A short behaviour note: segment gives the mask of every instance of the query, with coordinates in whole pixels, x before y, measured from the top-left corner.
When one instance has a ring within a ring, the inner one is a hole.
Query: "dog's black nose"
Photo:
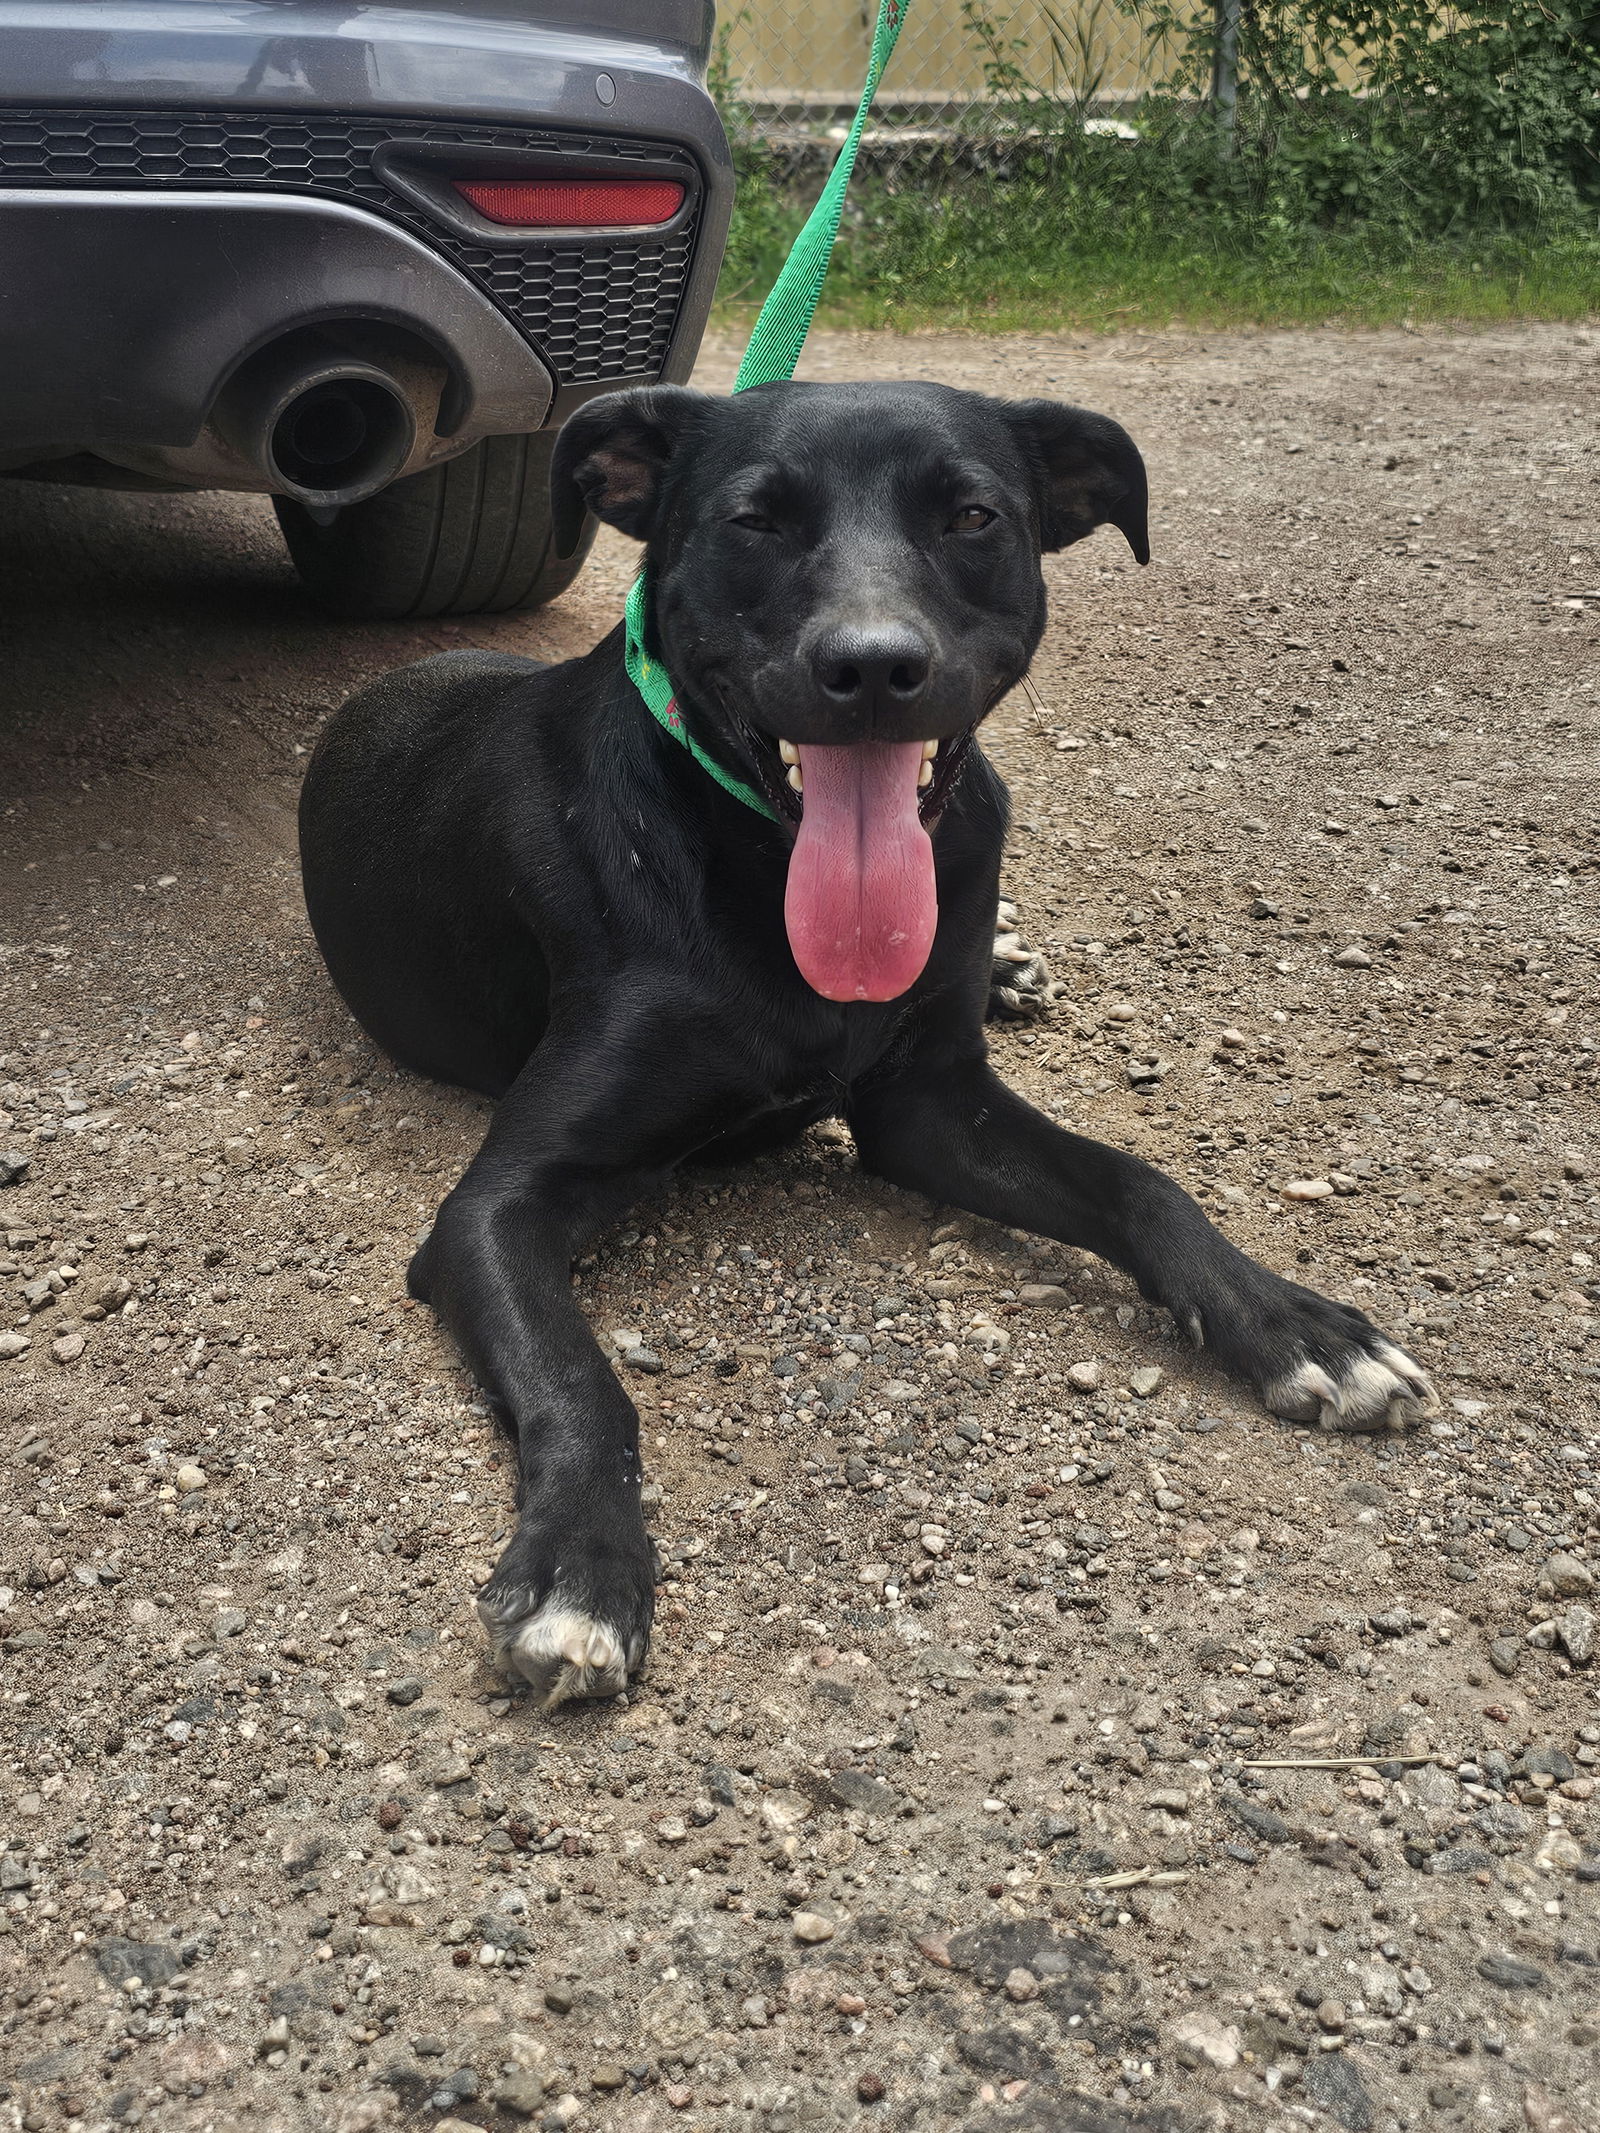
[[[813,672],[826,698],[841,708],[857,710],[908,706],[915,703],[927,686],[932,668],[932,650],[922,634],[907,624],[876,629],[838,628],[825,632],[812,649]]]

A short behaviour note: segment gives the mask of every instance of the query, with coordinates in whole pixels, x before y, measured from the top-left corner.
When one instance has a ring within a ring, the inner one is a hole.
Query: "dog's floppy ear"
[[[606,395],[590,402],[569,419],[558,436],[551,462],[551,494],[556,551],[562,556],[570,555],[578,540],[585,510],[636,539],[648,540],[654,530],[662,480],[674,452],[695,417],[714,403],[709,395],[670,385],[640,388]]]
[[[1123,427],[1106,416],[1043,399],[1004,404],[1004,414],[1034,476],[1038,501],[1042,550],[1056,551],[1086,537],[1099,523],[1112,523],[1122,532],[1139,564],[1147,564],[1150,555],[1147,525],[1147,479],[1142,457]]]

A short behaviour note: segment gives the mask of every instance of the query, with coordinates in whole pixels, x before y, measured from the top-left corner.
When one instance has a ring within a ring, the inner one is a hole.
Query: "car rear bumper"
[[[0,454],[14,466],[84,450],[152,473],[179,470],[178,453],[195,448],[229,381],[256,353],[282,337],[312,333],[375,353],[385,346],[436,375],[412,470],[485,436],[538,429],[549,413],[554,387],[549,372],[508,319],[457,270],[404,231],[342,204],[289,197],[37,190],[0,198],[0,373],[10,382],[0,402]]]
[[[586,27],[554,30],[451,1],[367,7],[253,0],[0,0],[0,376],[0,471],[86,452],[131,470],[205,483],[228,478],[211,432],[229,381],[260,347],[310,329],[396,336],[442,372],[434,414],[422,424],[407,471],[492,433],[559,422],[585,397],[623,384],[687,377],[709,309],[731,202],[731,169],[719,120],[697,76],[710,9],[700,0],[651,0],[651,40],[603,26],[646,14],[638,0],[572,0]],[[581,175],[669,175],[683,185],[683,210],[660,229],[515,232],[464,213],[448,176],[503,176],[533,167]],[[230,486],[262,486],[236,465]]]

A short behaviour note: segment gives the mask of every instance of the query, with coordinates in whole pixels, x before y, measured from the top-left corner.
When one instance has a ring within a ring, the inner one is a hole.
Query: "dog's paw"
[[[1357,1310],[1254,1268],[1256,1279],[1224,1305],[1175,1313],[1197,1343],[1214,1349],[1223,1365],[1253,1380],[1268,1411],[1283,1418],[1341,1432],[1406,1431],[1438,1410],[1437,1396],[1423,1368]]]
[[[569,1700],[611,1697],[621,1692],[645,1658],[653,1610],[653,1577],[649,1546],[641,1527],[636,1547],[588,1546],[569,1536],[557,1547],[548,1540],[550,1526],[543,1520],[520,1527],[478,1601],[478,1612],[498,1664],[527,1683],[546,1712]]]
[[[1068,988],[1053,977],[1045,957],[1031,946],[1020,929],[1017,905],[1004,899],[998,905],[988,1012],[989,1018],[1028,1021],[1045,1016]]]
[[[1437,1410],[1437,1398],[1429,1379],[1412,1357],[1380,1336],[1373,1350],[1353,1350],[1332,1366],[1306,1358],[1283,1377],[1263,1387],[1263,1399],[1270,1411],[1286,1419],[1303,1422],[1315,1421],[1324,1429],[1347,1432],[1404,1431]]]

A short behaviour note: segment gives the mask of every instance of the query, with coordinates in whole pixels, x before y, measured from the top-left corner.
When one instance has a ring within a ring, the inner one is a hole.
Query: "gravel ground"
[[[650,1667],[630,1699],[541,1719],[486,1668],[471,1601],[509,1519],[508,1465],[472,1388],[401,1278],[418,1231],[483,1134],[485,1106],[394,1072],[351,1027],[315,958],[298,900],[291,817],[302,760],[330,706],[378,670],[462,640],[565,656],[614,620],[632,552],[610,537],[574,594],[540,618],[341,630],[307,614],[257,502],[0,492],[8,634],[0,1048],[0,1374],[4,1436],[0,2126],[108,2128],[856,2128],[1095,2133],[1289,2125],[1578,2132],[1600,2113],[1600,1712],[1591,1683],[1600,1445],[1595,1114],[1595,334],[1522,329],[1451,335],[815,340],[813,375],[904,375],[1079,398],[1125,419],[1152,461],[1156,563],[1140,574],[1111,535],[1048,563],[1057,612],[1037,680],[988,730],[1017,798],[1009,887],[1068,990],[1050,1020],[996,1033],[1006,1072],[1049,1110],[1163,1163],[1264,1261],[1364,1305],[1436,1373],[1441,1418],[1405,1441],[1338,1440],[1274,1422],[1214,1375],[1106,1268],[864,1180],[839,1133],[729,1176],[693,1174],[603,1239],[576,1280],[642,1407],[664,1578]]]

